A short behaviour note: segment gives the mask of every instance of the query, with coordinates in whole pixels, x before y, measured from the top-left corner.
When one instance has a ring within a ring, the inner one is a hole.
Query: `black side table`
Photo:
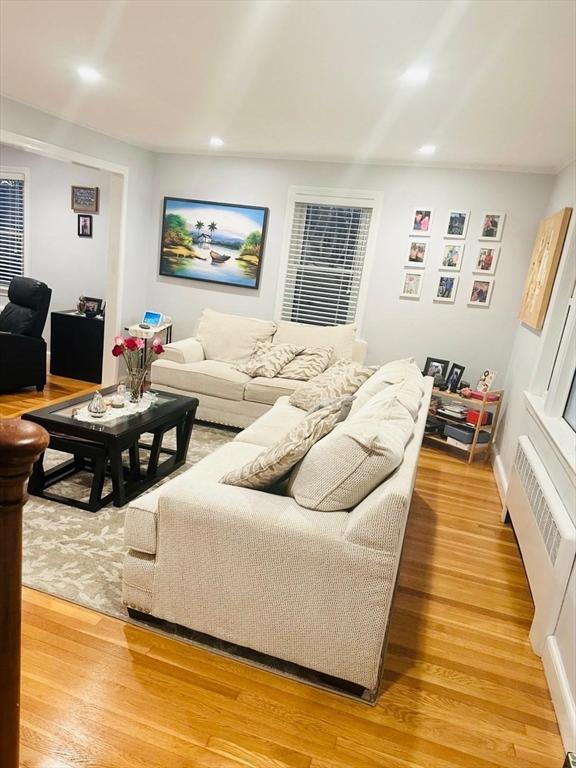
[[[102,373],[104,331],[104,320],[100,318],[88,318],[73,311],[59,311],[51,313],[50,370],[51,374],[65,377],[97,383],[101,383]]]

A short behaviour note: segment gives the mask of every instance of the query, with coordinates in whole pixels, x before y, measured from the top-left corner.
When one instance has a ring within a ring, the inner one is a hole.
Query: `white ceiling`
[[[210,136],[221,136],[226,143],[220,154],[400,163],[420,161],[416,149],[423,144],[437,144],[435,158],[421,158],[427,164],[557,170],[573,158],[576,129],[576,4],[571,0],[288,0],[1,0],[0,90],[6,96],[140,146],[173,152],[206,152]],[[398,78],[408,66],[429,66],[431,77],[425,86],[408,86]],[[76,67],[91,64],[103,74],[101,82],[90,85],[78,81]]]

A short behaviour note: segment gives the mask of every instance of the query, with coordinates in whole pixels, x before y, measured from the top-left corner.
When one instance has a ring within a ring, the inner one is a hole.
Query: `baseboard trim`
[[[545,646],[542,658],[545,673],[554,707],[564,747],[567,752],[576,752],[576,703],[570,689],[570,685],[556,641],[553,636],[549,636]]]
[[[493,457],[492,468],[502,505],[502,519],[504,520],[507,512],[506,503],[506,496],[508,484],[508,479],[504,469],[503,463],[500,454],[495,451]]]

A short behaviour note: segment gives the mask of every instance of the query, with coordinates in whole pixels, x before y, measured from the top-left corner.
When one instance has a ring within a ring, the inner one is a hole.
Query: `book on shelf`
[[[460,449],[467,451],[471,451],[471,444],[465,443],[455,439],[455,438],[448,436],[447,435],[446,440],[447,444]]]
[[[438,409],[437,413],[443,416],[448,418],[452,418],[463,422],[466,418],[466,412],[459,413],[448,411],[444,409]]]

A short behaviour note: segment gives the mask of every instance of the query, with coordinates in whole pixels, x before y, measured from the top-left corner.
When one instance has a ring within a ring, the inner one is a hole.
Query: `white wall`
[[[45,142],[124,166],[128,168],[126,224],[126,257],[122,288],[123,304],[122,326],[140,316],[146,301],[145,297],[149,270],[154,268],[155,249],[150,236],[150,226],[152,206],[151,189],[153,165],[153,155],[149,152],[75,124],[60,119],[4,97],[0,97],[0,126],[4,130]],[[94,217],[94,225],[98,227],[98,217]],[[82,104],[78,108],[80,116]]]
[[[109,173],[43,157],[0,144],[0,166],[27,168],[29,172],[29,207],[26,214],[29,218],[29,241],[25,270],[27,275],[45,282],[52,290],[51,311],[74,308],[80,294],[104,298],[106,293],[106,282],[109,229],[109,206],[108,201]],[[77,215],[71,208],[71,185],[100,187],[100,214],[93,214],[93,238],[79,237],[77,233]],[[50,322],[48,317],[44,335],[49,344]]]
[[[376,259],[370,278],[362,335],[369,343],[369,359],[373,362],[414,354],[421,365],[430,354],[466,365],[465,378],[476,379],[483,368],[492,368],[500,373],[496,385],[503,383],[516,326],[516,316],[535,232],[550,193],[552,178],[544,175],[320,163],[164,154],[157,156],[152,199],[155,230],[152,236],[153,264],[148,276],[147,303],[153,308],[174,316],[176,339],[190,335],[202,308],[209,306],[219,310],[262,317],[274,316],[288,189],[292,185],[379,190],[385,193]],[[165,195],[270,207],[269,224],[260,289],[256,291],[158,276],[162,199]],[[490,309],[467,308],[482,213],[489,209],[508,213]],[[455,305],[433,304],[442,249],[445,220],[451,205],[472,210],[458,292]],[[422,298],[419,302],[398,299],[408,244],[411,213],[418,204],[436,209]]]

